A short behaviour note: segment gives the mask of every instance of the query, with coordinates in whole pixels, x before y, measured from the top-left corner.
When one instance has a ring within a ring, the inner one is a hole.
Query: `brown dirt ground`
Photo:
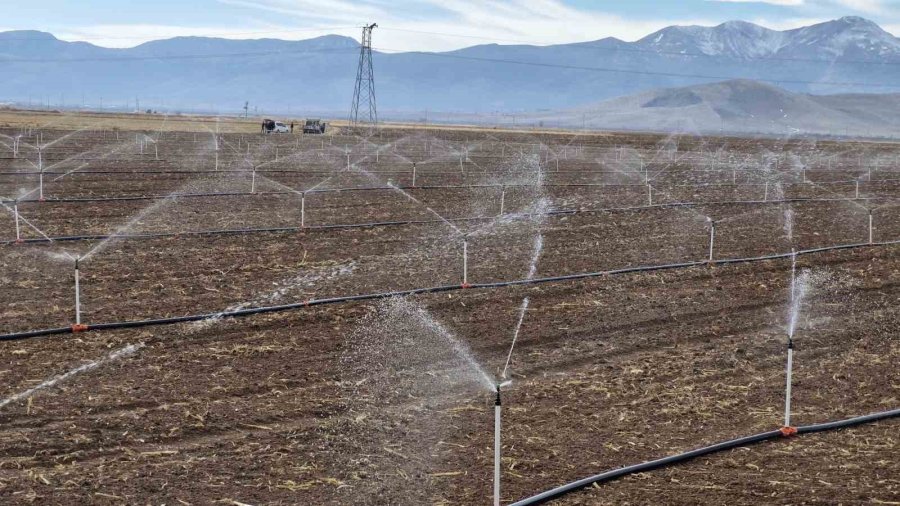
[[[236,504],[481,504],[489,501],[492,472],[492,395],[461,382],[453,357],[441,350],[397,356],[390,334],[378,334],[377,303],[350,303],[233,320],[58,336],[3,343],[0,349],[0,400],[133,343],[143,348],[0,408],[0,502],[49,504]],[[706,267],[489,290],[473,290],[416,297],[415,301],[454,332],[493,376],[503,367],[521,299],[532,301],[510,366],[514,383],[504,392],[503,497],[505,503],[601,471],[780,426],[782,415],[789,260]],[[85,263],[83,273],[86,322],[215,311],[243,301],[255,305],[334,295],[460,282],[460,251],[445,226],[420,225],[290,233],[116,241]],[[770,442],[631,477],[566,497],[562,504],[888,504],[900,502],[896,420],[849,430]],[[797,335],[793,403],[796,424],[809,424],[898,407],[900,343],[900,246],[826,252],[799,258],[799,265],[825,277],[805,307]],[[781,205],[703,205],[692,208],[589,213],[546,219],[538,276],[703,258],[706,252],[705,215],[721,220],[718,255],[733,256],[785,251]],[[65,325],[71,321],[71,271],[65,263],[47,261],[48,244],[0,246],[2,332]],[[172,220],[151,213],[141,228],[167,231],[296,221],[296,202],[282,195],[180,199],[171,206]],[[496,226],[471,242],[470,280],[481,281],[521,278],[527,269],[536,226]],[[394,193],[377,191],[313,195],[307,217],[322,223],[352,223],[392,217],[428,219],[421,206]],[[802,248],[865,240],[865,211],[842,201],[795,204],[795,245]],[[117,227],[147,204],[121,203],[33,203],[22,212],[56,234],[95,232]],[[497,207],[491,189],[415,190],[412,195],[448,216],[475,216]],[[633,201],[639,194],[553,187],[552,200],[582,207]],[[99,178],[89,192],[112,195],[132,180],[132,191],[166,194],[181,185],[171,178]],[[878,240],[898,238],[898,221],[889,208],[876,218]],[[640,136],[597,136],[597,149],[628,139],[638,149],[666,140]],[[531,189],[510,193],[513,210],[535,198]],[[669,182],[710,177],[687,167]],[[753,151],[743,140],[722,140],[735,154]],[[121,170],[143,166],[132,153],[115,162]],[[483,169],[489,174],[501,161],[484,156]],[[707,188],[699,201],[718,201],[720,194]],[[321,162],[321,170],[337,170],[340,160]],[[434,171],[441,179],[455,164],[448,162]],[[611,175],[579,175],[608,183]],[[890,152],[885,146],[870,146],[868,153]],[[450,132],[445,143],[470,135]],[[194,152],[192,140],[178,152]],[[86,180],[66,184],[84,190]],[[73,252],[93,245],[72,243]]]

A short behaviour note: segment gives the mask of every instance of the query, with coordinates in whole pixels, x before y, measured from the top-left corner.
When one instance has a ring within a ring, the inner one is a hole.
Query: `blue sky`
[[[547,44],[592,40],[612,36],[631,41],[671,24],[692,24],[711,25],[734,19],[750,21],[775,29],[795,28],[847,15],[857,15],[871,19],[893,34],[900,35],[900,0],[631,0],[623,1],[559,0],[189,0],[163,0],[150,1],[93,0],[82,2],[67,0],[43,0],[39,2],[18,2],[4,9],[0,29],[37,29],[51,32],[64,40],[83,40],[108,47],[130,47],[149,40],[184,35],[200,35],[236,38],[263,38],[304,39],[327,33],[337,33],[358,37],[359,26],[368,21],[379,22],[374,45],[382,50],[447,50],[487,42]]]

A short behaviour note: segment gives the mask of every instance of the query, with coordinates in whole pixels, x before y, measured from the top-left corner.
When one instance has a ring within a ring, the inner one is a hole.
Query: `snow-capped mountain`
[[[786,33],[772,30],[750,23],[739,21],[730,21],[714,27],[688,26],[676,26],[665,28],[638,41],[634,44],[648,51],[653,51],[663,54],[699,54],[711,56],[725,56],[737,58],[757,58],[775,55],[785,44],[789,38]]]
[[[739,79],[762,81],[796,92],[820,94],[900,92],[900,40],[870,21],[856,17],[845,18],[789,31],[776,31],[742,21],[732,21],[713,27],[671,26],[631,43],[609,37],[587,42],[547,46],[485,44],[446,53],[375,53],[374,60],[379,111],[425,111],[505,112],[565,109],[649,90]],[[63,42],[43,32],[0,32],[0,64],[4,70],[0,85],[0,99],[43,103],[84,98],[88,104],[123,104],[140,98],[145,107],[237,110],[247,101],[263,110],[345,113],[349,108],[358,58],[357,43],[348,37],[328,36],[302,41],[224,39],[187,37],[151,42],[129,49],[108,49],[85,43]]]
[[[714,27],[688,26],[674,26],[663,29],[636,42],[641,48],[663,54],[676,54],[718,56],[749,59],[770,58],[818,58],[823,60],[848,59],[871,61],[880,61],[884,58],[900,58],[900,40],[870,21],[859,17],[845,17],[840,19],[811,26],[782,32],[768,29],[754,24],[740,21],[730,21]]]

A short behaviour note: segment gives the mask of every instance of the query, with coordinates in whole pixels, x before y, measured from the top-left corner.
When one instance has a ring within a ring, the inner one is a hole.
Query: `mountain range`
[[[737,20],[712,27],[670,26],[632,43],[609,37],[589,42],[546,46],[485,44],[442,53],[379,53],[376,28],[374,61],[378,106],[383,117],[415,111],[526,112],[569,109],[651,90],[742,79],[771,83],[791,92],[809,94],[900,93],[900,40],[870,21],[857,17],[848,17],[794,30],[777,31]],[[358,41],[334,35],[299,41],[268,39],[253,40],[183,37],[150,42],[128,49],[105,48],[82,42],[65,42],[43,31],[0,32],[0,64],[5,68],[0,83],[0,101],[99,106],[132,107],[140,99],[142,109],[237,111],[247,102],[261,111],[344,115],[349,110],[358,58]]]
[[[528,114],[518,118],[522,124],[555,127],[697,133],[808,135],[887,137],[895,138],[900,132],[900,94],[850,94],[816,95],[791,92],[769,84],[748,80],[734,80],[723,82],[655,90],[609,100],[565,111]]]

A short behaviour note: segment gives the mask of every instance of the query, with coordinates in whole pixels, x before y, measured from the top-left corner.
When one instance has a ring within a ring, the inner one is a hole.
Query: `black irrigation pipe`
[[[0,335],[0,341],[12,341],[44,336],[74,333],[87,331],[132,328],[183,323],[223,318],[239,317],[286,311],[317,306],[351,302],[366,301],[397,297],[475,289],[486,289],[552,283],[626,274],[681,269],[704,266],[728,265],[789,258],[796,254],[798,256],[829,251],[893,245],[900,244],[900,240],[894,241],[832,246],[798,251],[794,253],[784,253],[744,258],[737,258],[708,261],[695,261],[649,266],[641,266],[594,272],[539,278],[459,285],[446,285],[413,289],[316,299],[296,303],[174,317],[93,324],[83,324],[66,327],[27,331]]]
[[[166,195],[137,195],[86,197],[46,197],[42,200],[37,198],[19,199],[21,200],[0,198],[0,203],[8,204],[41,203],[84,203],[159,200],[189,198],[247,196],[256,195],[261,196],[311,194],[346,193],[362,191],[429,190],[505,188],[529,188],[534,185],[522,184],[515,185],[426,185],[408,186],[343,188],[285,191],[224,192],[177,193]],[[854,200],[887,200],[900,198],[892,196],[863,196],[861,197],[832,197],[828,198],[806,197],[797,197],[792,199],[764,200],[759,202],[833,201]],[[647,188],[645,184],[616,185],[584,184],[573,183],[569,184],[544,184],[543,187],[590,187]],[[678,185],[662,187],[667,189],[684,187],[689,188],[700,188],[726,186],[764,186],[751,184],[745,185],[709,184],[707,185]],[[756,202],[752,201],[717,201],[713,203],[733,203]],[[705,205],[697,202],[686,202],[680,204]]]
[[[38,244],[43,243],[89,241],[113,239],[130,240],[139,240],[182,237],[264,234],[269,233],[287,233],[305,231],[335,230],[443,224],[447,222],[460,223],[495,220],[501,216],[480,216],[473,217],[421,220],[405,220],[342,224],[309,225],[305,226],[229,229],[171,232],[127,234],[89,234],[68,236],[28,238],[17,240],[1,240],[0,246],[19,244]],[[523,218],[538,216],[564,216],[626,212],[633,212],[649,210],[688,208],[707,206],[770,204],[821,202],[841,202],[863,200],[898,200],[900,197],[868,197],[859,199],[847,198],[802,198],[775,200],[715,201],[707,203],[684,202],[596,209],[565,209],[551,210],[544,213],[513,214],[508,216]]]
[[[608,482],[629,475],[658,469],[691,460],[698,457],[755,444],[779,438],[846,428],[893,418],[900,417],[900,409],[895,409],[837,421],[769,431],[725,441],[679,454],[611,470],[566,484],[530,497],[514,502],[509,506],[528,506],[541,504],[592,485]]]
[[[101,175],[168,174],[223,174],[249,172],[251,169],[240,169],[223,168],[219,169],[171,169],[125,170],[99,169],[79,170],[77,174],[86,175],[97,174]],[[546,169],[546,174],[585,174],[600,175],[623,174],[618,170],[595,170],[585,169],[581,170],[569,169],[558,170]],[[327,170],[313,170],[281,169],[273,168],[267,169],[259,168],[255,171],[262,173],[316,175],[327,174],[332,172]],[[761,170],[754,168],[735,168],[723,167],[715,169],[704,169],[690,168],[685,172],[696,173],[716,173],[727,172],[759,174]],[[868,168],[856,168],[852,169],[806,169],[805,174],[843,172],[867,172]],[[0,171],[0,176],[35,176],[40,174],[39,169],[29,171]],[[410,174],[409,170],[395,169],[393,170],[369,171],[378,174]],[[44,175],[48,176],[68,174],[60,171],[44,170]],[[896,173],[896,167],[874,169],[880,172]],[[469,170],[465,172],[476,174],[490,174],[490,170]],[[110,163],[118,161],[111,158],[99,158],[96,160],[105,160]],[[445,162],[455,170],[457,162]],[[162,163],[167,160],[148,160],[145,162]],[[646,169],[653,171],[658,168],[647,164]],[[421,167],[425,168],[435,162],[423,163]],[[315,166],[315,162],[305,164]],[[79,160],[65,160],[69,162],[74,162]],[[778,171],[778,173],[789,173],[786,171]],[[471,165],[475,162],[463,162]],[[642,173],[634,172],[635,176]],[[447,171],[452,174],[456,172]]]
[[[240,192],[208,192],[124,196],[82,197],[45,197],[43,201],[33,198],[19,200],[0,197],[0,203],[16,203],[43,202],[68,203],[145,200],[164,200],[170,198],[264,195],[288,195],[300,193],[336,193],[366,191],[421,190],[472,189],[497,188],[529,188],[535,185],[518,183],[516,184],[491,184],[407,185],[331,188],[309,190]],[[648,184],[576,183],[543,183],[541,187],[568,188],[646,188]],[[696,184],[655,185],[658,188],[692,188],[696,189],[729,187],[733,188],[754,187],[765,187],[766,183],[700,183]],[[781,183],[782,187],[794,185],[806,186],[810,184],[819,185],[855,185],[855,180],[815,182],[793,182]],[[864,182],[868,184],[900,182],[900,179],[879,179]]]

